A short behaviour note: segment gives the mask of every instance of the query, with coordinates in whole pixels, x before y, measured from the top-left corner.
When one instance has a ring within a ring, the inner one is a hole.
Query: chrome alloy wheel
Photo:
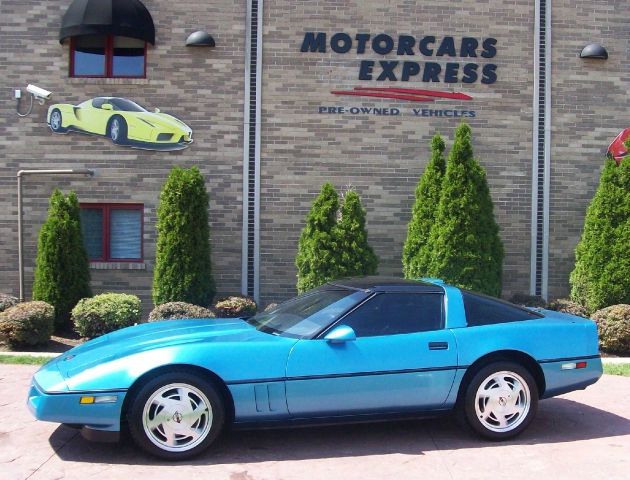
[[[189,450],[201,443],[209,434],[213,421],[213,416],[211,404],[206,395],[200,390],[192,385],[181,383],[172,383],[164,386],[155,391],[147,400],[144,406],[142,418],[144,431],[148,439],[160,449],[172,452],[181,452]]]
[[[56,131],[60,130],[62,123],[61,113],[57,110],[54,110],[51,115],[50,122],[50,124],[53,130]]]
[[[482,381],[476,392],[475,401],[475,412],[480,423],[487,429],[494,432],[508,432],[515,429],[526,419],[530,409],[531,401],[531,394],[527,382],[519,375],[510,371],[499,371],[492,374]]]

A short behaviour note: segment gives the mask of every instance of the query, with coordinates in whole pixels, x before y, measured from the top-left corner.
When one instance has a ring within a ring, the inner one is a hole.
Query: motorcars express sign
[[[305,32],[301,48],[302,53],[327,53],[328,49],[337,54],[345,54],[351,52],[360,55],[368,54],[386,55],[394,53],[401,58],[378,60],[370,59],[360,60],[358,68],[358,80],[383,82],[392,81],[419,81],[429,83],[460,83],[469,84],[479,82],[483,84],[494,84],[497,80],[497,65],[493,63],[478,64],[477,59],[493,59],[497,53],[497,40],[493,38],[457,37],[451,36],[437,37],[433,35],[418,37],[407,35],[392,36],[387,34],[358,33],[353,36],[347,33],[340,32],[329,35],[325,32]],[[422,56],[421,62],[416,58]]]

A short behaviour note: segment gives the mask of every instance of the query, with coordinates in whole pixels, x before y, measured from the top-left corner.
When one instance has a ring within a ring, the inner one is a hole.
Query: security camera
[[[43,104],[44,101],[50,99],[53,93],[44,89],[31,84],[29,84],[26,89],[30,93],[37,99]]]

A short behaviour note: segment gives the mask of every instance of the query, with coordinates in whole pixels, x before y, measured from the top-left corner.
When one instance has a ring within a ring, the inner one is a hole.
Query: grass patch
[[[604,364],[603,369],[605,374],[625,376],[630,378],[630,364],[626,363],[627,364],[617,364],[607,363],[609,364]]]
[[[0,364],[11,364],[34,365],[42,365],[46,363],[52,359],[52,357],[44,357],[24,355],[0,355]]]

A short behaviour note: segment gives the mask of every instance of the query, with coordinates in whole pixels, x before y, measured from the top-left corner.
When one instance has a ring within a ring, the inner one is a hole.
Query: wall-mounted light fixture
[[[204,31],[200,30],[192,33],[188,36],[186,42],[186,46],[201,47],[205,47],[214,48],[216,44],[212,36]]]
[[[605,60],[608,59],[608,53],[606,49],[601,45],[597,43],[590,43],[583,48],[580,54],[580,58],[601,59]]]

